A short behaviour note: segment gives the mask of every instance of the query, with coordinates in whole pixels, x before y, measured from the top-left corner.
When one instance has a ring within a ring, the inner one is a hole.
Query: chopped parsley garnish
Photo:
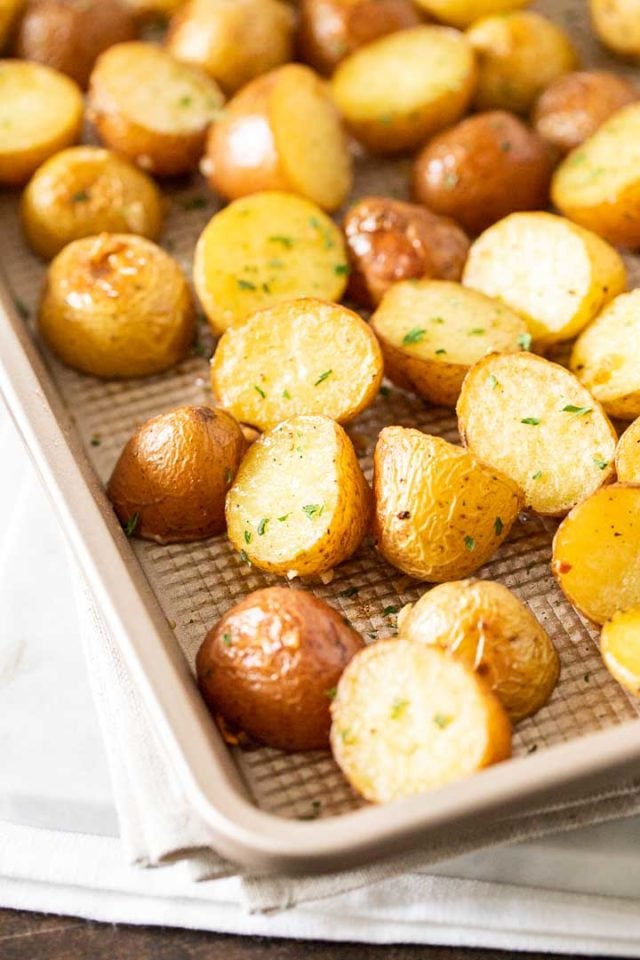
[[[539,470],[533,474],[531,478],[531,479],[536,480],[542,477],[542,472],[543,471]]]
[[[244,534],[244,539],[246,544],[250,544],[252,539],[252,535],[250,531],[245,529]]]
[[[205,197],[201,196],[194,196],[189,198],[188,198],[182,202],[182,208],[186,211],[201,209],[205,208],[207,205],[207,201]]]
[[[398,607],[395,605],[389,605],[383,609],[383,616],[390,616],[396,614],[398,611]]]
[[[540,424],[540,419],[533,417],[527,417],[520,420],[521,424],[536,426]]]
[[[609,465],[609,461],[607,461],[599,457],[595,456],[593,458],[594,463],[600,470],[604,470]]]
[[[237,278],[237,284],[240,290],[249,290],[254,291],[257,289],[255,284],[250,281],[246,280],[242,278]]]
[[[290,236],[284,235],[272,235],[267,239],[271,242],[278,243],[287,249],[291,249],[294,244],[294,238]]]
[[[485,328],[477,327],[475,328],[471,328],[468,332],[469,335],[482,335],[486,332]]]
[[[439,317],[434,317],[430,318],[430,322],[433,323],[437,324],[441,324],[445,323],[443,318],[438,316]]]
[[[185,95],[180,98],[178,102],[179,106],[183,107],[187,107],[191,105],[193,101],[193,97],[189,95]]]
[[[248,556],[245,550],[243,548],[240,552],[240,560],[243,562],[250,563]]]
[[[332,249],[335,245],[335,241],[331,232],[317,217],[313,216],[309,218],[309,222],[312,227],[322,234],[324,239],[325,249]]]
[[[529,333],[521,333],[517,338],[517,343],[523,350],[527,350],[531,347],[532,341],[532,335]]]
[[[445,355],[447,354],[447,350],[443,348],[438,348],[435,352],[436,357],[437,356]]]
[[[314,387],[320,384],[333,374],[332,368],[323,372],[314,383]]]
[[[490,374],[488,378],[490,384],[492,389],[496,389],[499,385],[499,381],[498,380],[495,376],[494,374]]]
[[[266,398],[266,394],[262,388],[257,385],[254,385],[254,390],[264,399]]]
[[[496,536],[500,536],[502,533],[504,528],[504,524],[500,516],[495,518],[494,525],[494,529]]]
[[[568,404],[562,408],[562,412],[567,412],[573,414],[577,416],[584,416],[592,412],[593,408],[589,407],[582,407],[571,404]]]
[[[336,275],[341,276],[347,276],[350,272],[350,268],[349,264],[344,263],[338,264],[334,267],[334,271]]]
[[[441,729],[446,729],[450,725],[453,720],[453,717],[444,714],[438,711],[433,717],[433,721],[436,726]]]
[[[475,539],[467,534],[464,539],[465,546],[467,550],[471,552],[475,549]]]
[[[303,512],[310,518],[319,517],[323,513],[324,509],[324,504],[307,504],[302,507]]]
[[[124,531],[127,537],[131,538],[134,534],[137,528],[139,522],[140,516],[138,512],[135,512],[126,522],[124,526]]]
[[[282,393],[282,397],[285,399],[291,399],[291,396],[288,390],[289,389],[284,389]]]
[[[402,342],[403,345],[409,345],[421,342],[426,334],[427,331],[423,328],[418,327],[414,327],[403,337]]]
[[[277,518],[279,522],[283,522],[287,520],[290,515],[291,514],[287,514]]]
[[[223,636],[223,643],[225,647],[229,647],[231,644],[231,637],[229,633],[224,633]]]
[[[390,715],[391,719],[398,719],[405,711],[409,705],[409,700],[405,699],[396,699],[393,704],[391,710]]]
[[[72,202],[76,203],[89,201],[90,197],[89,193],[85,190],[81,190],[72,195]]]
[[[259,523],[257,528],[257,532],[259,536],[263,536],[266,530],[266,527],[269,521],[269,518],[262,518]]]
[[[325,694],[329,700],[333,701],[335,699],[337,692],[337,688],[338,687],[334,686],[325,691]]]

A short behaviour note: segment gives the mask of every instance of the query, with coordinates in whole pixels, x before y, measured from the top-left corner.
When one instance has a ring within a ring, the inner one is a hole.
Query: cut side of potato
[[[530,353],[489,356],[472,367],[464,382],[457,407],[461,437],[471,452],[481,460],[506,474],[524,490],[526,506],[543,515],[561,516],[608,481],[612,477],[616,434],[601,406],[570,372],[558,365]]]
[[[239,420],[265,430],[294,415],[324,414],[341,423],[352,420],[376,399],[383,377],[383,361],[379,345],[369,326],[355,313],[341,306],[314,299],[301,299],[282,303],[257,313],[239,327],[227,329],[219,342],[212,362],[211,375],[213,392],[219,402]]]
[[[545,345],[572,338],[578,334],[610,300],[626,289],[626,273],[622,259],[616,251],[596,235],[563,218],[544,212],[514,213],[487,229],[472,245],[463,275],[463,284],[498,299],[525,317],[536,343]]]
[[[255,312],[285,300],[308,297],[339,301],[346,287],[348,272],[347,257],[342,234],[333,222],[312,202],[296,195],[275,191],[267,191],[237,200],[213,217],[197,241],[194,262],[194,284],[212,329],[218,334],[242,321]]]
[[[403,387],[407,387],[434,404],[455,407],[465,374],[475,362],[489,353],[516,351],[529,344],[530,338],[525,320],[502,303],[454,282],[429,280],[395,283],[386,294],[371,320],[371,324],[382,345],[387,376]]]
[[[630,425],[621,436],[616,450],[615,463],[617,476],[620,482],[640,483],[640,417]]]
[[[342,674],[332,706],[331,746],[336,761],[355,790],[371,802],[385,802],[435,789],[509,758],[511,754],[511,726],[503,707],[480,678],[465,664],[440,649],[402,639],[379,641],[355,655]]]
[[[341,426],[324,416],[298,416],[285,421],[259,438],[250,448],[241,465],[227,497],[226,514],[229,539],[234,547],[255,566],[268,572],[293,577],[325,573],[352,555],[363,540],[370,516],[371,493],[360,467],[352,444]]]
[[[640,485],[616,483],[603,488],[576,506],[560,525],[554,539],[552,568],[563,591],[572,604],[594,623],[603,624],[617,613],[640,605]]]
[[[632,609],[617,613],[603,626],[600,639],[601,654],[605,665],[613,677],[630,693],[635,696],[640,696],[640,606]]]

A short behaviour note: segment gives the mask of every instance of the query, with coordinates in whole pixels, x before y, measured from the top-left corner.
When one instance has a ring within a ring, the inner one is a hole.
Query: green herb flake
[[[307,504],[302,507],[303,512],[310,518],[320,517],[324,510],[324,504]]]
[[[273,235],[267,238],[269,242],[277,243],[281,245],[287,249],[291,249],[295,242],[293,237],[286,235]]]
[[[314,383],[314,386],[317,386],[323,382],[330,377],[333,372],[332,369],[330,369],[323,372]]]
[[[246,552],[243,548],[239,555],[242,562],[251,564],[250,563],[250,561]]]
[[[259,536],[264,536],[266,529],[269,519],[267,518],[262,518],[259,523],[257,528],[257,532]]]
[[[438,317],[434,317],[430,318],[430,322],[436,324],[444,324],[444,320],[442,317],[436,316]]]
[[[427,332],[424,328],[414,327],[403,337],[402,342],[405,346],[422,342]]]
[[[594,456],[593,459],[594,464],[602,471],[606,469],[609,465],[609,461],[603,459],[597,456]]]
[[[390,715],[391,719],[399,719],[406,710],[409,705],[410,700],[406,699],[396,699],[393,703],[391,708]]]
[[[252,539],[252,535],[250,531],[245,529],[244,534],[244,539],[246,544],[250,544]]]
[[[189,95],[185,95],[179,98],[178,105],[181,107],[186,107],[191,106],[193,102],[193,98]]]
[[[398,607],[395,605],[389,605],[384,608],[382,612],[384,617],[395,615],[398,611]]]
[[[521,333],[517,338],[517,343],[519,347],[523,350],[527,351],[530,349],[532,342],[532,335],[529,333]]]
[[[80,190],[72,195],[72,202],[74,203],[87,202],[90,198],[89,193],[85,190]]]
[[[485,328],[480,327],[476,327],[468,330],[468,335],[474,335],[472,336],[480,335],[484,335],[486,331]]]
[[[562,408],[562,412],[565,412],[573,414],[577,416],[585,416],[593,411],[593,407],[582,407],[571,404],[568,404]]]
[[[289,512],[288,514],[281,516],[277,518],[279,522],[285,522],[288,518],[290,516]]]
[[[269,283],[267,282],[263,282],[261,286],[264,293],[269,294],[271,294],[272,291]]]
[[[433,721],[436,726],[440,729],[444,730],[451,724],[453,720],[452,716],[437,712],[433,717]]]
[[[499,386],[499,382],[497,378],[496,378],[494,374],[490,374],[488,378],[488,380],[492,389],[494,390]]]
[[[20,317],[24,320],[28,319],[30,316],[30,311],[23,301],[18,298],[14,298],[14,304],[16,309]]]
[[[284,389],[282,393],[282,397],[287,400],[291,399],[291,396],[288,390],[289,389]]]
[[[240,290],[254,291],[257,289],[255,284],[250,281],[246,280],[242,278],[237,278],[237,284]]]
[[[475,549],[476,544],[474,538],[468,535],[464,539],[465,546],[468,551],[471,552]]]
[[[447,354],[447,350],[443,348],[439,348],[435,351],[435,355],[438,356],[446,355]]]
[[[339,276],[347,276],[351,271],[349,264],[345,263],[335,265],[334,269],[334,273]]]
[[[494,529],[496,536],[500,536],[502,533],[504,528],[504,524],[500,516],[495,518],[494,525]]]
[[[254,385],[254,390],[260,395],[262,399],[266,399],[266,394],[264,390],[259,386],[258,385]]]
[[[330,229],[325,226],[317,217],[313,216],[309,218],[310,225],[322,235],[324,240],[325,249],[332,249],[335,245],[335,241]]]
[[[540,419],[533,417],[528,417],[521,419],[520,423],[527,425],[536,426],[540,424]]]
[[[182,202],[182,206],[185,211],[197,210],[205,208],[207,205],[207,201],[205,197],[198,195],[186,199]]]
[[[135,512],[126,522],[124,526],[124,531],[127,537],[129,538],[133,537],[138,526],[140,518],[139,512]]]
[[[337,688],[338,687],[334,686],[325,691],[325,694],[327,698],[331,701],[335,699],[337,692]]]
[[[231,637],[229,633],[224,633],[223,636],[223,643],[225,647],[229,647],[231,644]]]
[[[540,479],[542,477],[543,473],[540,469],[533,474],[532,475],[531,479],[536,480]]]

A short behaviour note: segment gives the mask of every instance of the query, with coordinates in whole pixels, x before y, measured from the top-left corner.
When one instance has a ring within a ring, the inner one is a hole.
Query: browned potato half
[[[75,241],[64,248],[49,265],[39,313],[39,330],[46,343],[64,363],[85,373],[104,378],[117,378],[146,376],[166,370],[183,358],[195,335],[195,311],[187,282],[177,263],[155,244],[139,236],[120,234],[103,234]]]
[[[543,515],[561,516],[608,481],[612,477],[616,434],[601,406],[570,372],[558,365],[530,353],[489,356],[472,367],[464,381],[457,407],[461,437],[472,453],[486,463],[501,471],[524,490],[526,506]]]
[[[561,217],[543,212],[513,214],[490,227],[472,244],[463,275],[463,283],[489,296],[497,298],[524,317],[536,342],[545,345],[573,338],[592,320],[608,302],[626,289],[626,273],[623,261],[617,251],[594,234]]]
[[[635,289],[614,299],[579,337],[575,343],[571,359],[571,369],[604,408],[610,416],[621,419],[633,420],[640,415],[640,354],[638,348],[640,341],[640,289]]]
[[[275,191],[267,191],[237,200],[213,217],[197,241],[194,263],[194,285],[212,329],[218,334],[243,321],[256,311],[286,300],[304,297],[315,297],[330,301],[339,301],[346,287],[348,270],[344,242],[340,230],[315,204],[299,196]]]
[[[473,235],[478,233],[513,211],[544,209],[548,204],[552,164],[549,152],[543,141],[515,116],[503,111],[493,111],[475,115],[433,138],[418,155],[413,170],[413,192],[415,199],[437,213],[452,217]]]
[[[603,624],[617,613],[640,605],[640,485],[616,483],[604,487],[577,505],[562,522],[554,538],[552,568],[564,592],[571,603],[593,622]]]
[[[113,152],[91,146],[76,146],[58,153],[43,164],[34,175],[23,193],[21,211],[23,227],[29,243],[33,250],[46,259],[52,258],[73,240],[106,232],[139,234],[155,240],[163,227],[164,209],[160,192],[150,177]]]
[[[534,12],[518,11],[512,13],[482,18],[467,31],[468,38],[478,57],[479,76],[475,98],[475,106],[480,110],[501,109],[527,114],[543,90],[560,76],[576,69],[579,65],[578,55],[567,33],[550,20]]]
[[[388,562],[414,578],[434,582],[441,582],[470,575],[490,559],[508,535],[522,505],[522,493],[516,484],[492,468],[478,461],[471,453],[442,439],[411,428],[394,426],[384,428],[378,437],[374,457],[374,485],[375,511],[373,527],[377,548]]]
[[[163,543],[199,540],[221,533],[225,528],[225,498],[247,445],[239,425],[229,413],[206,406],[183,406],[145,422],[127,442],[115,466],[107,487],[107,493],[128,535]]]
[[[533,124],[539,135],[552,146],[565,153],[579,146],[593,134],[617,110],[638,99],[638,91],[632,83],[623,77],[607,71],[585,71],[570,73],[560,77],[545,90],[536,103],[533,115]]]
[[[422,144],[426,138],[458,120],[466,110],[475,88],[476,68],[472,50],[464,35],[447,27],[424,25],[391,34],[374,41],[354,52],[340,63],[332,79],[333,96],[351,132],[372,153],[388,154],[411,150]]]
[[[590,10],[595,33],[602,42],[614,52],[629,57],[640,57],[640,0],[590,0]]]
[[[616,472],[619,482],[640,483],[640,418],[632,423],[624,432],[618,442],[615,458]]]
[[[207,144],[207,155],[201,166],[212,188],[225,198],[234,199],[257,191],[278,190],[301,194],[328,211],[336,210],[346,199],[352,184],[352,162],[340,118],[323,81],[308,67],[298,64],[288,64],[254,79],[229,102],[220,121],[213,126]]]
[[[51,68],[38,64],[16,60],[0,60],[0,177],[0,184],[20,185],[26,182],[34,172],[47,158],[76,141],[80,132],[83,107],[81,91],[72,80]]]
[[[496,14],[503,14],[529,4],[532,0],[417,0],[419,7],[427,13],[443,23],[462,29],[467,27],[480,18]]]
[[[91,77],[89,95],[90,115],[101,138],[108,147],[123,154],[143,169],[161,176],[172,176],[195,170],[204,151],[208,126],[219,116],[224,98],[217,84],[200,68],[180,62],[160,47],[151,43],[131,42],[114,45],[99,57]]]
[[[499,302],[455,283],[435,280],[400,282],[391,287],[371,319],[371,324],[382,345],[386,375],[400,386],[415,392],[432,403],[445,406],[455,406],[465,376],[471,366],[488,353],[516,351],[529,344],[531,339],[524,319]]]
[[[324,416],[298,416],[284,421],[258,439],[250,448],[242,463],[227,498],[226,513],[229,539],[234,547],[259,569],[290,578],[326,573],[353,554],[363,539],[370,518],[371,495],[351,442],[341,426]]]
[[[438,648],[401,639],[379,641],[357,654],[342,674],[332,707],[331,746],[336,761],[355,790],[371,802],[384,802],[438,788],[511,757],[511,725],[504,709],[487,685],[465,664]]]
[[[329,748],[330,707],[340,675],[351,659],[364,645],[362,638],[348,626],[337,610],[309,593],[284,587],[271,587],[251,593],[230,609],[204,639],[196,659],[196,671],[201,692],[210,710],[232,730],[242,731],[255,740],[286,751],[303,751]]]
[[[600,641],[601,654],[605,665],[613,677],[630,693],[635,696],[640,696],[640,606],[616,614],[603,626]]]
[[[392,284],[405,279],[428,277],[459,281],[469,248],[469,241],[464,232],[454,221],[434,214],[423,207],[385,197],[370,196],[361,199],[346,213],[344,227],[351,270],[349,281],[349,294],[356,302],[368,307],[376,307]]]
[[[315,299],[299,299],[284,302],[258,312],[240,326],[228,329],[219,341],[212,363],[211,380],[214,394],[218,401],[241,421],[265,430],[294,415],[324,414],[341,423],[349,422],[375,401],[384,375],[382,354],[377,341],[369,326],[359,315],[344,307]]]
[[[172,21],[167,40],[167,47],[177,59],[198,65],[217,81],[227,94],[232,94],[254,78],[292,59],[295,18],[292,8],[279,0],[191,0],[180,9]]]
[[[560,668],[558,655],[547,633],[525,605],[501,583],[482,580],[466,580],[440,584],[422,596],[418,602],[404,607],[398,617],[399,636],[409,640],[440,646],[461,659],[487,681],[514,723],[536,713],[550,698],[558,679]]]
[[[0,52],[8,45],[11,38],[16,24],[23,10],[26,0],[0,0]]]

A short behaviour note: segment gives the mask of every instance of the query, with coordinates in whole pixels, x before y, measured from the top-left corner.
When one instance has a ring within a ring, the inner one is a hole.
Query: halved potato
[[[616,473],[619,481],[623,482],[640,483],[640,417],[624,431],[618,442],[615,458]]]
[[[464,381],[457,407],[460,433],[464,443],[475,456],[507,475],[524,490],[526,506],[543,515],[561,516],[608,481],[613,473],[616,434],[601,406],[570,372],[556,364],[530,353],[488,356],[472,367]]]
[[[640,605],[640,485],[616,483],[604,487],[577,505],[561,523],[554,538],[552,569],[563,591],[574,606],[595,623],[603,624],[617,613]]]
[[[83,103],[80,88],[72,80],[55,70],[39,64],[17,60],[0,60],[0,184],[19,185],[24,184],[47,158],[76,141],[79,135],[82,121]]]
[[[640,696],[640,606],[613,614],[612,618],[603,625],[600,640],[600,649],[604,663],[611,674],[628,692],[635,696]]]
[[[640,55],[640,0],[590,0],[590,10],[595,33],[602,42],[613,51],[624,56],[636,57]]]
[[[323,414],[341,423],[350,422],[377,398],[383,374],[383,359],[378,343],[368,324],[355,313],[342,306],[314,299],[299,299],[282,303],[258,312],[238,327],[228,329],[219,341],[212,363],[211,374],[212,389],[219,402],[241,421],[265,430],[292,416],[304,414]]]
[[[355,790],[372,802],[384,802],[438,788],[511,757],[511,725],[502,705],[481,679],[467,665],[440,649],[402,639],[379,641],[355,655],[342,674],[332,706],[331,746],[336,761]]]
[[[334,301],[340,300],[347,284],[348,268],[343,237],[336,225],[312,202],[296,195],[275,191],[265,191],[235,201],[212,218],[198,240],[194,261],[194,285],[212,329],[218,334],[242,321],[255,312],[283,301],[303,297],[311,297]]]
[[[371,512],[371,493],[360,467],[352,444],[342,427],[325,416],[298,416],[284,421],[258,439],[250,448],[241,465],[227,497],[226,512],[228,535],[233,546],[258,568],[290,578],[325,573],[352,555],[363,540]]]
[[[531,341],[525,320],[502,303],[456,283],[436,280],[417,280],[398,283],[390,287],[370,321],[382,346],[387,376],[402,387],[413,391],[433,403],[445,406],[455,406],[465,375],[473,364],[488,353],[516,351]]]
[[[508,535],[522,505],[522,492],[513,481],[477,460],[469,451],[411,428],[393,426],[382,429],[377,442],[374,457],[374,486],[375,508],[373,530],[377,548],[388,562],[416,579],[437,582],[468,576],[490,559]]]
[[[563,218],[544,212],[514,213],[490,227],[472,245],[463,275],[463,284],[498,299],[525,317],[536,343],[545,345],[573,338],[590,322],[609,301],[626,289],[627,282],[624,264],[619,254],[596,235]]]
[[[465,580],[440,584],[422,596],[417,603],[406,605],[398,615],[399,636],[409,640],[440,646],[462,660],[486,680],[507,711],[514,724],[542,708],[551,696],[558,679],[560,668],[558,655],[547,633],[525,605],[501,583],[484,580]]]
[[[357,50],[340,63],[332,79],[333,96],[351,132],[370,152],[386,154],[410,150],[422,144],[427,137],[458,120],[466,110],[474,90],[476,79],[476,67],[472,50],[464,35],[447,27],[426,25],[396,32],[376,40]]]
[[[442,22],[458,28],[463,29],[469,26],[480,18],[495,14],[503,14],[518,8],[527,6],[532,0],[417,0],[418,6],[428,14]]]
[[[0,0],[0,52],[7,46],[13,32],[13,29],[25,5],[26,0]]]

